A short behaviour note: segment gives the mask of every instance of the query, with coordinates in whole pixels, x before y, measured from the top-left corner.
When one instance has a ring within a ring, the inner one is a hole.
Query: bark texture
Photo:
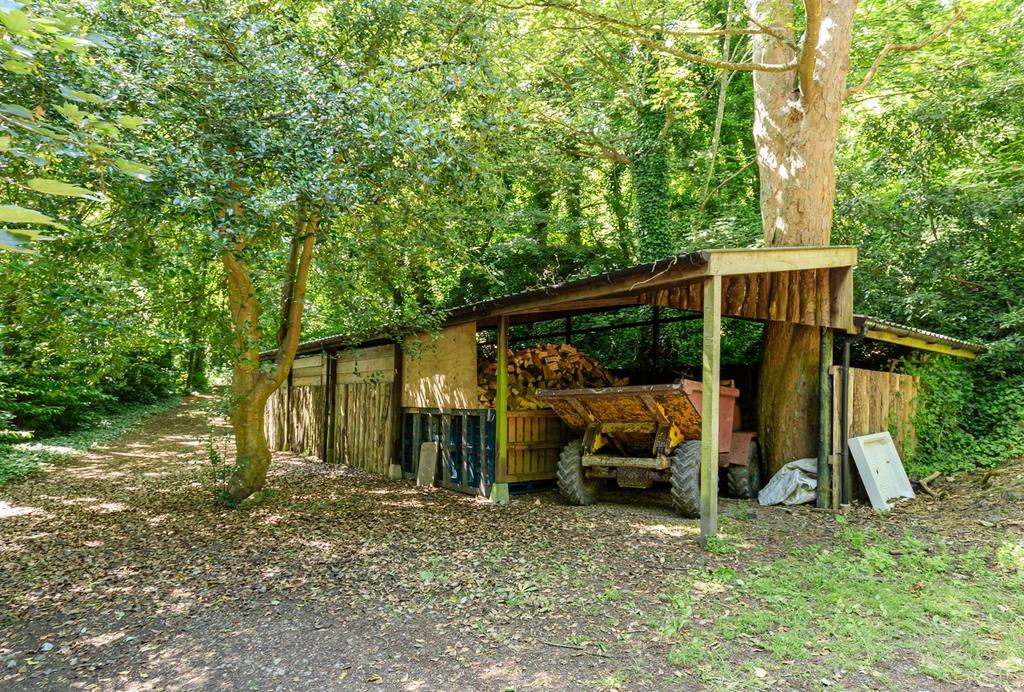
[[[242,256],[242,246],[225,253],[222,258],[227,278],[229,307],[235,332],[235,357],[232,382],[231,422],[235,433],[236,461],[225,492],[224,501],[233,506],[263,488],[271,458],[265,431],[264,411],[268,397],[282,385],[290,369],[298,346],[309,267],[311,263],[317,227],[316,216],[298,221],[292,242],[282,291],[281,314],[277,336],[277,354],[270,370],[261,370],[259,356],[260,332],[259,328],[260,304],[255,292],[248,265]]]
[[[754,71],[753,78],[755,97],[754,135],[760,176],[760,199],[765,245],[829,245],[835,189],[835,149],[846,85],[856,0],[807,0],[806,5],[807,28],[801,47],[792,28],[794,17],[794,0],[747,0],[750,15],[789,40],[786,44],[760,33],[753,38],[754,63],[781,64],[797,61],[798,69],[785,72]],[[817,369],[819,342],[816,328],[770,321],[765,329],[758,401],[759,434],[770,474],[792,459],[817,456]]]

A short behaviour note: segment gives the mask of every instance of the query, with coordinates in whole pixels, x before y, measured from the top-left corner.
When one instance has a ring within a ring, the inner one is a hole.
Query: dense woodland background
[[[2,1],[4,70],[0,114],[0,203],[46,215],[34,223],[51,238],[23,246],[11,226],[24,220],[5,206],[0,242],[25,252],[0,252],[0,430],[46,436],[92,425],[125,405],[156,402],[176,392],[204,387],[229,364],[234,350],[220,257],[225,237],[217,215],[229,208],[233,232],[244,235],[256,279],[274,285],[289,257],[281,229],[315,206],[320,220],[302,338],[428,327],[449,307],[698,248],[758,245],[761,238],[750,75],[674,60],[573,13],[533,6],[445,0],[33,3]],[[903,364],[923,374],[929,404],[919,423],[919,467],[955,471],[1024,454],[1024,7],[1016,0],[975,0],[962,4],[966,19],[917,52],[891,52],[870,85],[847,101],[840,135],[833,244],[856,244],[861,254],[855,282],[857,311],[984,343],[989,350],[971,363],[938,358]],[[887,40],[912,44],[947,19],[947,2],[917,0],[908,3],[862,2],[857,11],[851,82],[862,79]],[[653,26],[689,20],[706,27],[741,21],[745,13],[730,0],[623,3],[608,0],[581,5]],[[643,360],[647,336],[635,329],[578,343],[614,368]],[[730,322],[723,347],[729,363],[757,362],[760,326]],[[668,329],[670,366],[695,363],[697,327],[683,322]],[[747,37],[680,39],[678,46],[742,59],[750,49]],[[263,291],[266,347],[273,347],[279,292]],[[858,352],[862,362],[884,365],[901,352]],[[55,188],[44,181],[66,181],[89,191]]]

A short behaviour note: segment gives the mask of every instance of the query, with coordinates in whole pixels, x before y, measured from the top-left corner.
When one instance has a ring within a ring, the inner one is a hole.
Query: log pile
[[[568,344],[559,345],[545,344],[508,353],[509,410],[535,410],[549,407],[534,396],[535,389],[565,389],[594,388],[628,385],[628,378],[619,378],[604,368],[597,360]],[[482,407],[494,408],[496,391],[496,363],[492,361],[481,361],[478,371],[478,398]]]

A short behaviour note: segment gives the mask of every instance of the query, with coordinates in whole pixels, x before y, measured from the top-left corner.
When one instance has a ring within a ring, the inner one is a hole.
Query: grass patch
[[[874,684],[899,685],[905,676],[922,676],[953,683],[1020,680],[1024,668],[1024,568],[1024,545],[1008,538],[995,547],[979,546],[955,555],[940,543],[926,543],[908,535],[896,542],[878,534],[845,528],[840,545],[826,549],[817,546],[794,550],[789,557],[742,571],[722,568],[701,572],[675,584],[668,594],[668,608],[658,623],[662,632],[678,640],[669,657],[672,664],[696,674],[707,683],[762,684],[773,675],[784,675],[788,685],[799,679],[816,686],[823,678],[870,677]]]
[[[136,427],[145,419],[151,416],[177,407],[180,403],[180,397],[172,397],[153,404],[129,406],[104,417],[94,426],[64,435],[40,439],[14,444],[0,444],[0,487],[38,472],[43,464],[61,462],[75,457],[97,444],[109,441]]]

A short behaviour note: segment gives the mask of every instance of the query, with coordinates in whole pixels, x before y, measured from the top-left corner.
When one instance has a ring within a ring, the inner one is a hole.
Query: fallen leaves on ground
[[[696,544],[696,524],[673,517],[664,493],[625,492],[613,502],[586,508],[565,507],[553,493],[517,498],[503,507],[440,489],[422,488],[284,453],[276,453],[268,485],[273,491],[264,502],[246,510],[227,510],[214,503],[209,453],[231,454],[223,422],[209,417],[202,398],[192,397],[181,409],[154,418],[138,431],[70,463],[4,489],[0,505],[0,685],[9,689],[39,686],[112,689],[387,687],[391,689],[473,689],[590,687],[611,679],[624,688],[678,686],[687,673],[667,664],[671,641],[652,628],[666,586],[688,571],[766,559],[783,554],[793,542],[828,542],[837,530],[829,515],[802,508],[787,511],[723,500],[724,535],[742,548],[727,554],[704,554]],[[905,525],[942,511],[942,501],[932,500],[917,509],[902,508],[885,520],[860,509],[852,520]]]

